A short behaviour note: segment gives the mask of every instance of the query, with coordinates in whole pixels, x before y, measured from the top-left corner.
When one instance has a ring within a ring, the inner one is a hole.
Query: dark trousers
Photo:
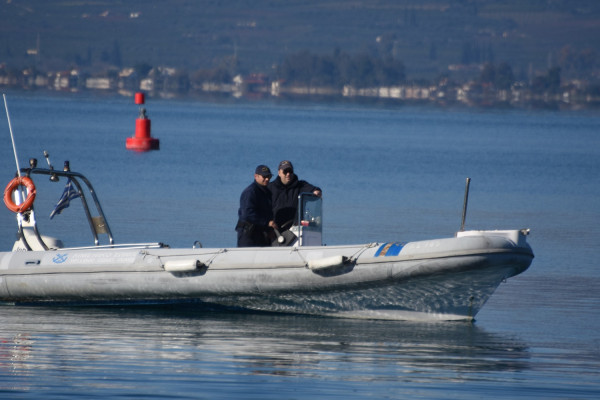
[[[270,242],[267,237],[266,233],[261,229],[255,229],[250,232],[241,229],[237,231],[237,247],[261,247],[270,246]]]

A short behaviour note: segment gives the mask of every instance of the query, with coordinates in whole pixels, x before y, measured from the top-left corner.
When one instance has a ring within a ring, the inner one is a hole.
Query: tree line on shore
[[[407,78],[404,63],[389,57],[382,57],[366,53],[350,54],[336,50],[331,54],[320,55],[305,51],[288,55],[274,70],[271,74],[247,74],[255,77],[254,83],[265,85],[276,81],[280,86],[297,87],[314,87],[329,88],[334,92],[348,86],[355,88],[369,88],[398,86],[411,84],[423,86],[452,85],[457,86],[467,83],[452,81],[450,74],[443,74],[429,82],[422,80],[413,83]],[[114,83],[103,89],[120,88],[137,90],[145,79],[162,83],[154,87],[163,90],[184,93],[203,87],[207,82],[219,85],[232,84],[236,76],[240,76],[240,62],[233,56],[223,58],[215,68],[198,70],[190,72],[173,68],[156,68],[146,63],[139,63],[130,68],[119,69],[113,66],[107,66],[100,72],[92,73],[74,69],[68,73],[62,72],[63,80],[67,74],[67,85],[85,89],[85,80],[92,77],[108,79]],[[489,62],[480,66],[469,83],[483,86],[490,90],[509,90],[517,84],[536,94],[550,93],[555,94],[564,89],[565,85],[561,80],[561,67],[553,67],[525,82],[517,81],[510,65],[505,62],[494,64]],[[33,67],[22,69],[11,68],[5,64],[0,64],[0,82],[3,86],[26,87],[34,86],[36,81],[45,82],[38,77],[48,77],[47,86],[55,85],[56,73],[41,71]],[[586,95],[597,97],[600,95],[600,84],[578,82],[578,90]]]

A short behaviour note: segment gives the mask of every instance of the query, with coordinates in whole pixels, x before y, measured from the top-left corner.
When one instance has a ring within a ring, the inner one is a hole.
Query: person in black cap
[[[272,176],[270,169],[265,165],[260,165],[255,169],[254,180],[242,193],[240,197],[240,207],[238,211],[238,222],[236,226],[238,247],[251,247],[270,246],[271,242],[270,238],[272,229],[277,228],[273,219],[271,193],[267,186]]]
[[[278,177],[268,185],[272,195],[272,200],[274,220],[277,226],[281,227],[281,229],[289,229],[292,225],[296,217],[298,202],[298,194],[306,192],[310,192],[320,197],[322,193],[321,189],[303,180],[299,180],[290,161],[285,160],[280,162],[278,169]]]

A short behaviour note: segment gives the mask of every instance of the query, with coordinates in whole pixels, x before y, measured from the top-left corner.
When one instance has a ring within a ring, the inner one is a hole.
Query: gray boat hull
[[[176,249],[141,246],[60,249],[56,250],[0,253],[0,301],[11,304],[70,304],[77,305],[196,302],[263,311],[312,314],[356,318],[435,320],[473,319],[501,282],[526,270],[532,262],[533,254],[525,239],[526,231],[479,231],[461,232],[457,237],[406,243],[376,243],[348,246],[199,249]]]

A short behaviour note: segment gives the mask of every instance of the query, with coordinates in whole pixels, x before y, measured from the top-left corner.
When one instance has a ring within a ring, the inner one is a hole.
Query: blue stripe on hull
[[[379,247],[379,248],[375,254],[375,257],[386,256],[397,256],[402,249],[403,248],[403,244],[395,242],[396,243],[392,242],[393,243],[385,243]]]

